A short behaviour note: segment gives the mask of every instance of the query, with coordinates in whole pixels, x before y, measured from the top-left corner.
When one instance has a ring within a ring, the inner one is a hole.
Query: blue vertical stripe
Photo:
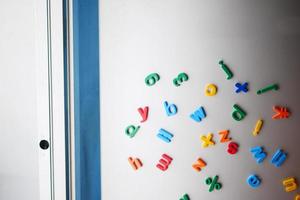
[[[76,200],[101,200],[100,181],[100,115],[99,76],[99,25],[98,0],[73,0],[73,17],[74,47],[74,67],[75,119],[75,153],[76,187]]]
[[[70,192],[69,188],[70,184],[69,179],[70,175],[69,170],[70,165],[69,161],[70,159],[69,142],[69,109],[69,74],[68,76],[69,70],[68,61],[69,57],[68,34],[68,27],[67,29],[68,23],[68,14],[69,16],[68,7],[68,0],[63,0],[63,44],[64,50],[63,48],[64,58],[64,95],[65,121],[65,148],[66,154],[65,152],[66,160],[66,200],[70,200],[69,192]]]

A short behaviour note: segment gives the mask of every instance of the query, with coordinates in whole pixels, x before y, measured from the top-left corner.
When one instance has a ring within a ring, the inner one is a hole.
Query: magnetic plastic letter
[[[173,159],[169,156],[167,154],[163,154],[162,157],[162,159],[160,159],[158,165],[157,163],[156,167],[163,171],[165,171],[169,168],[168,167],[171,163]]]
[[[177,106],[174,104],[168,104],[168,103],[166,100],[164,103],[164,106],[167,116],[172,116],[176,114],[177,114]]]
[[[210,133],[206,136],[204,136],[204,135],[200,137],[200,138],[202,142],[202,147],[205,148],[209,146],[211,146],[215,145],[215,142],[211,139],[213,139],[213,135],[214,134]]]
[[[278,106],[274,106],[273,109],[275,113],[272,117],[272,119],[280,119],[289,118],[290,114],[290,113],[287,108]]]
[[[220,141],[221,143],[225,143],[232,140],[231,139],[229,136],[229,132],[230,134],[229,130],[222,130],[224,131],[220,131],[219,134],[221,137]]]
[[[262,163],[267,156],[266,152],[263,151],[263,147],[259,146],[257,147],[255,147],[251,148],[250,152],[251,152],[254,158],[255,158],[257,163],[260,164]]]
[[[144,109],[142,108],[138,108],[138,111],[142,118],[142,120],[140,122],[142,123],[146,121],[148,117],[148,114],[149,108],[147,105]]]
[[[136,134],[140,128],[140,126],[137,126],[131,125],[127,127],[125,131],[126,135],[130,137],[131,138],[133,138]]]
[[[220,63],[219,64],[225,73],[226,73],[227,77],[226,79],[229,80],[233,77],[233,74],[226,64],[225,64],[223,60],[222,60],[218,62]]]
[[[242,92],[247,93],[248,91],[248,82],[246,82],[242,84],[241,83],[237,83],[235,84],[236,88],[237,88],[235,92],[238,93]]]
[[[235,142],[230,142],[228,145],[227,153],[228,152],[229,154],[233,154],[232,155],[237,153],[239,148],[239,144]]]
[[[259,120],[258,120],[253,131],[253,136],[257,136],[260,132],[262,128],[263,124],[263,120],[261,119]]]
[[[155,84],[156,82],[160,80],[160,76],[156,73],[152,73],[150,74],[145,78],[145,82],[147,86],[151,86]]]
[[[142,163],[139,158],[132,159],[134,158],[130,157],[129,156],[128,160],[133,169],[136,170],[143,166]]]
[[[190,115],[190,116],[193,120],[197,122],[201,122],[203,118],[204,119],[206,117],[206,113],[203,107],[199,107],[201,108],[198,108],[195,112]]]
[[[269,85],[257,91],[257,95],[260,95],[264,93],[272,90],[276,91],[279,90],[279,86],[276,84],[271,84],[273,85]]]
[[[172,134],[167,131],[163,129],[160,129],[158,134],[157,137],[161,139],[167,143],[170,143],[172,138],[173,138],[173,134]]]
[[[244,119],[246,115],[246,112],[236,104],[233,106],[234,109],[232,113],[232,117],[237,121],[240,121]]]
[[[256,175],[250,175],[247,180],[248,185],[252,187],[252,188],[256,188],[260,186],[261,182],[260,178]]]
[[[278,149],[274,154],[272,158],[271,163],[277,167],[280,167],[285,161],[287,157],[287,154],[285,153],[280,149]]]
[[[213,84],[208,84],[207,86],[206,84],[205,91],[205,95],[208,96],[215,96],[217,92],[217,86]]]
[[[295,179],[296,178],[290,177],[287,178],[283,180],[283,183],[282,181],[284,188],[285,186],[285,191],[287,192],[291,192],[297,189],[298,186]]]
[[[189,78],[187,74],[185,73],[181,73],[173,80],[173,84],[177,87],[181,85],[182,82],[183,84],[183,82],[188,80]]]
[[[200,158],[198,158],[197,162],[196,162],[191,166],[198,172],[199,172],[207,165],[205,161],[204,161]]]

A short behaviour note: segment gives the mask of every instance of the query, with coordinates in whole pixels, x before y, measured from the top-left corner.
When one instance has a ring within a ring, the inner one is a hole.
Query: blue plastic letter
[[[166,100],[164,103],[164,107],[168,116],[171,116],[176,114],[177,112],[177,106],[174,104],[168,104],[168,103]]]
[[[256,188],[260,186],[261,182],[261,181],[257,175],[250,175],[247,180],[248,185],[252,187],[252,188]]]
[[[172,134],[167,131],[163,129],[160,129],[158,134],[157,137],[161,139],[167,143],[170,143],[172,138],[173,138],[173,134]]]
[[[271,163],[275,165],[276,167],[280,167],[283,164],[287,157],[287,154],[285,153],[280,149],[278,149],[274,154],[272,158]]]
[[[200,107],[200,108],[195,111],[195,112],[190,115],[191,118],[197,122],[201,122],[203,118],[204,119],[206,117],[206,113],[203,107]]]
[[[253,147],[250,151],[253,155],[253,157],[257,160],[255,161],[259,164],[263,162],[267,155],[266,152],[263,151],[263,147],[257,146],[259,147]]]

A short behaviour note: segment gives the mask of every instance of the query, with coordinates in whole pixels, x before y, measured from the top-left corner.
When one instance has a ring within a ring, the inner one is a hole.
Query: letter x
[[[238,93],[242,92],[247,93],[248,91],[248,83],[246,82],[242,84],[240,83],[236,83],[235,85],[237,88],[235,92]]]
[[[211,139],[213,138],[213,134],[211,133],[210,133],[206,136],[201,136],[202,146],[204,148],[205,148],[211,145],[215,145],[215,142]]]

